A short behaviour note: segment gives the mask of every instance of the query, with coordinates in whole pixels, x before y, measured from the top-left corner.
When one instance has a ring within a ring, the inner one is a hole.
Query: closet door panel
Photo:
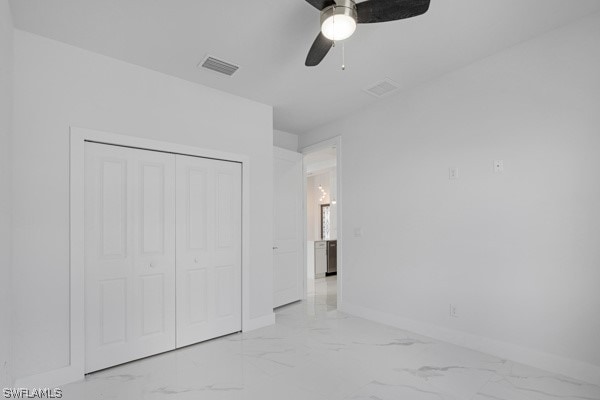
[[[85,143],[85,289],[86,373],[172,349],[175,345],[175,196],[175,160],[173,155],[93,143]]]
[[[208,229],[207,206],[208,172],[206,168],[197,167],[195,168],[190,168],[185,171],[186,175],[183,184],[186,188],[183,200],[180,205],[185,208],[184,212],[186,217],[185,222],[187,230],[186,232],[187,240],[186,246],[189,250],[193,250],[203,254],[207,253],[207,233]]]
[[[99,209],[101,229],[99,238],[100,242],[101,250],[100,256],[105,259],[125,259],[127,255],[128,240],[127,235],[128,195],[127,191],[128,177],[128,161],[124,158],[105,158],[100,161],[99,168],[99,176],[95,177],[99,179],[98,186],[100,197],[99,201],[97,205]]]
[[[173,349],[175,345],[175,185],[175,156],[167,153],[139,150],[134,150],[137,180],[136,191],[135,222],[135,256],[136,264],[135,309],[137,321],[134,330],[135,337],[139,338],[139,347],[138,354],[143,357]]]
[[[142,329],[141,336],[144,337],[157,334],[164,333],[167,327],[165,304],[167,301],[165,294],[165,276],[161,272],[160,274],[148,275],[141,277],[141,315],[142,319],[141,324]]]
[[[207,268],[195,268],[187,271],[187,287],[186,289],[189,293],[189,302],[180,306],[187,306],[189,310],[189,314],[188,318],[189,324],[195,325],[202,324],[206,324],[208,320],[208,276]]]
[[[100,339],[99,341],[101,345],[111,345],[119,343],[125,343],[128,335],[127,328],[127,312],[128,282],[126,278],[118,278],[116,279],[102,279],[98,281],[99,295],[98,304],[100,328]]]
[[[241,165],[236,163],[184,156],[177,156],[177,337],[177,347],[184,346],[241,330]]]

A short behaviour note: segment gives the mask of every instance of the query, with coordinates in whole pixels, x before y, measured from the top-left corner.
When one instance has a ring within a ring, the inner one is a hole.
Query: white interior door
[[[184,156],[176,156],[177,178],[177,266],[176,270],[177,282],[177,348],[241,330],[241,164],[230,162]]]
[[[304,281],[303,226],[302,222],[303,208],[303,183],[302,154],[274,147],[274,244],[273,248],[274,262],[274,308],[302,299]]]
[[[175,348],[175,155],[92,143],[85,144],[85,291],[86,373],[105,368]]]

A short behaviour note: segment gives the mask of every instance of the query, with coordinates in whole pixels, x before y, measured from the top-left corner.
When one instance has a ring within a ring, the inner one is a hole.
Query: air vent
[[[233,64],[219,59],[211,56],[207,56],[199,65],[199,66],[228,76],[232,76],[239,68],[239,66]]]
[[[364,89],[364,91],[378,98],[383,97],[399,89],[399,85],[395,82],[387,78],[371,86]]]

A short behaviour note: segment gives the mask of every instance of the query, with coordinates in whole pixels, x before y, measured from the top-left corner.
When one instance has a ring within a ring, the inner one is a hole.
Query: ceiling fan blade
[[[327,54],[333,45],[333,41],[328,39],[320,32],[310,49],[306,59],[305,66],[315,66],[319,64],[324,58]]]
[[[305,0],[314,7],[321,11],[327,7],[335,4],[335,0]]]
[[[424,14],[429,8],[430,0],[370,0],[356,4],[358,17],[357,20],[358,23],[375,23],[399,20],[413,17]]]

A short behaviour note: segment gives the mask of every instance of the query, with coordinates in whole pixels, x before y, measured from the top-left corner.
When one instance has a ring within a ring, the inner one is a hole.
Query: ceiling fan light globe
[[[355,2],[352,0],[335,0],[335,4],[328,7],[322,10],[320,19],[321,25],[321,31],[322,35],[329,40],[334,41],[341,41],[347,39],[355,32],[357,25],[357,8]]]
[[[355,32],[357,24],[355,19],[348,15],[339,14],[337,15],[332,15],[323,21],[321,28],[323,35],[330,40],[337,41],[341,41],[347,39]]]

